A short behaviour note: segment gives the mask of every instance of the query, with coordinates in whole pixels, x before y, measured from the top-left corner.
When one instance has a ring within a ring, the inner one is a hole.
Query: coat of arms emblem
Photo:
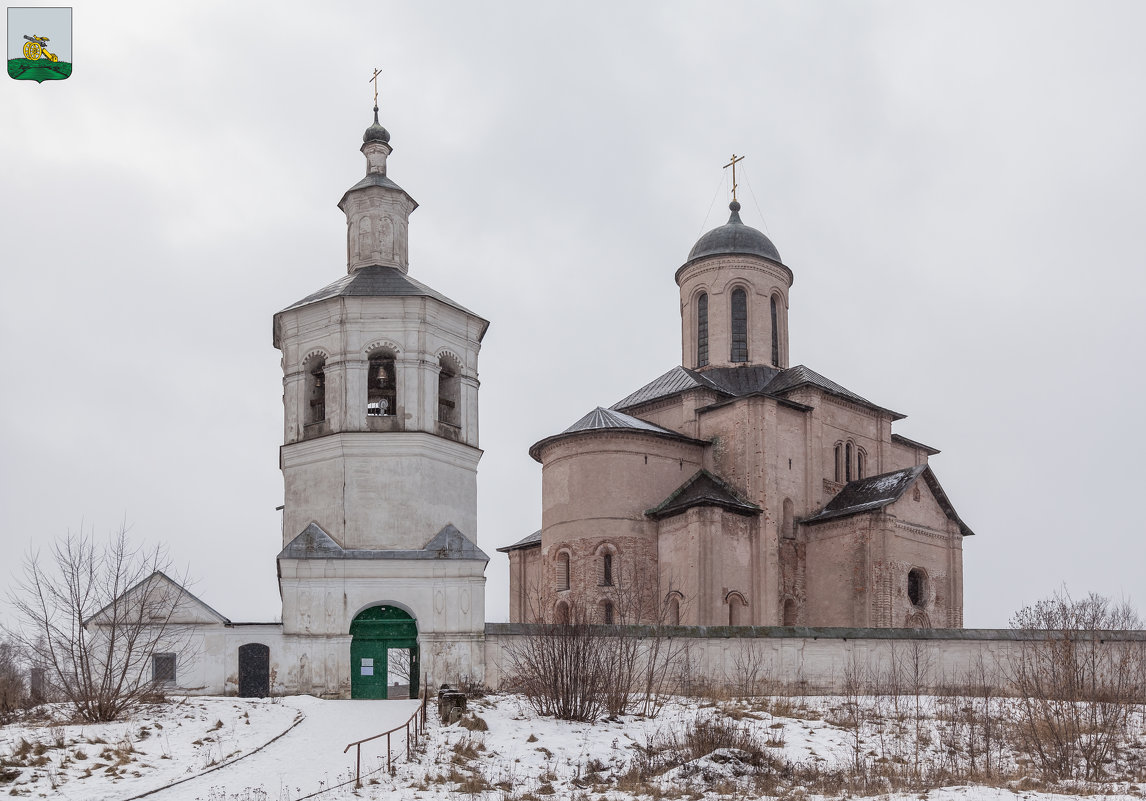
[[[19,80],[33,80],[40,83],[46,80],[60,80],[68,78],[72,71],[72,9],[68,7],[9,7],[7,11],[7,64],[9,77]]]

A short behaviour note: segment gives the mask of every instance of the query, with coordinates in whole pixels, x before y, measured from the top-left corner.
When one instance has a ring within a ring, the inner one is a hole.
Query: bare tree
[[[20,619],[13,635],[32,660],[45,671],[44,681],[72,705],[78,717],[91,722],[116,720],[173,675],[177,661],[189,657],[189,631],[178,619],[190,598],[184,587],[185,577],[170,578],[171,563],[163,547],[146,550],[131,544],[123,527],[104,542],[97,542],[93,534],[70,534],[53,545],[46,557],[37,551],[24,557],[23,578],[8,595]]]
[[[1104,771],[1127,746],[1128,729],[1136,704],[1141,702],[1142,653],[1138,644],[1110,636],[1113,631],[1142,628],[1142,621],[1130,606],[1095,594],[1074,600],[1064,588],[1048,598],[1020,610],[1010,621],[1013,628],[1031,633],[1006,667],[1018,698],[1014,709],[1022,744],[1050,779],[1081,778],[1091,781],[1102,780]]]
[[[0,644],[0,725],[7,723],[18,710],[24,706],[28,698],[28,693],[24,678],[25,661],[22,657],[20,645],[9,639],[1,639]]]

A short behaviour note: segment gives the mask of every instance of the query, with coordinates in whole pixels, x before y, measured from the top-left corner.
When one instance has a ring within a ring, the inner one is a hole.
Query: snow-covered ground
[[[748,737],[767,755],[799,769],[834,771],[846,777],[858,756],[864,764],[915,759],[915,743],[922,740],[920,759],[937,766],[951,746],[934,720],[924,721],[924,736],[891,741],[891,728],[904,729],[905,721],[870,727],[857,746],[854,731],[840,720],[841,698],[786,699],[782,705],[759,699],[715,703],[687,700],[669,703],[655,719],[632,716],[589,724],[564,722],[538,717],[521,697],[501,695],[472,701],[464,725],[440,726],[431,718],[428,734],[412,762],[399,761],[392,775],[384,771],[385,739],[363,748],[364,787],[353,786],[354,749],[343,755],[345,744],[403,723],[417,707],[413,701],[322,701],[307,697],[286,698],[279,703],[225,698],[193,698],[162,708],[148,708],[129,723],[82,726],[19,725],[0,728],[0,764],[11,765],[14,753],[24,750],[18,778],[0,781],[0,793],[70,799],[130,799],[182,779],[187,780],[146,797],[162,801],[295,801],[322,790],[319,799],[423,799],[433,801],[465,797],[490,801],[568,799],[621,801],[641,797],[710,799],[758,797],[761,760],[731,747],[692,760],[684,750],[684,733],[713,720]],[[1098,792],[1119,800],[1146,796],[1146,776],[1136,781],[1111,787],[1094,786],[1064,795],[1008,787],[962,786],[898,793],[884,787],[882,798],[951,801],[973,799],[1075,799]],[[797,775],[781,782],[783,798],[823,798],[800,788]],[[406,740],[400,733],[393,740],[395,753],[402,751]],[[832,798],[854,793],[847,786],[826,795]],[[1146,732],[1139,732],[1139,741],[1146,749]]]

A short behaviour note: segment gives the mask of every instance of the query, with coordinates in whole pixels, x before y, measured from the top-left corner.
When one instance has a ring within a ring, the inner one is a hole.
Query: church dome
[[[781,259],[777,249],[765,234],[756,229],[746,225],[740,220],[739,211],[741,206],[736,200],[728,205],[731,212],[728,223],[707,232],[697,241],[690,252],[686,263],[707,256],[730,254],[748,254],[762,257],[781,264]]]
[[[378,107],[374,106],[374,121],[366,130],[363,136],[363,143],[374,142],[379,142],[388,143],[390,139],[390,132],[380,124],[378,118]]]

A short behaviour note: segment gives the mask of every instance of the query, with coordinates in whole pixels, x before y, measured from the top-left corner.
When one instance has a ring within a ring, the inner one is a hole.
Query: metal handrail
[[[428,689],[423,686],[422,703],[405,723],[385,732],[348,744],[345,748],[343,754],[347,753],[352,746],[357,746],[355,784],[356,788],[361,788],[361,744],[385,737],[387,742],[387,772],[391,771],[392,761],[391,734],[401,729],[405,729],[406,739],[406,757],[408,761],[412,749],[410,744],[416,745],[419,736],[424,734],[427,720]],[[414,724],[413,733],[410,728],[410,723]]]

